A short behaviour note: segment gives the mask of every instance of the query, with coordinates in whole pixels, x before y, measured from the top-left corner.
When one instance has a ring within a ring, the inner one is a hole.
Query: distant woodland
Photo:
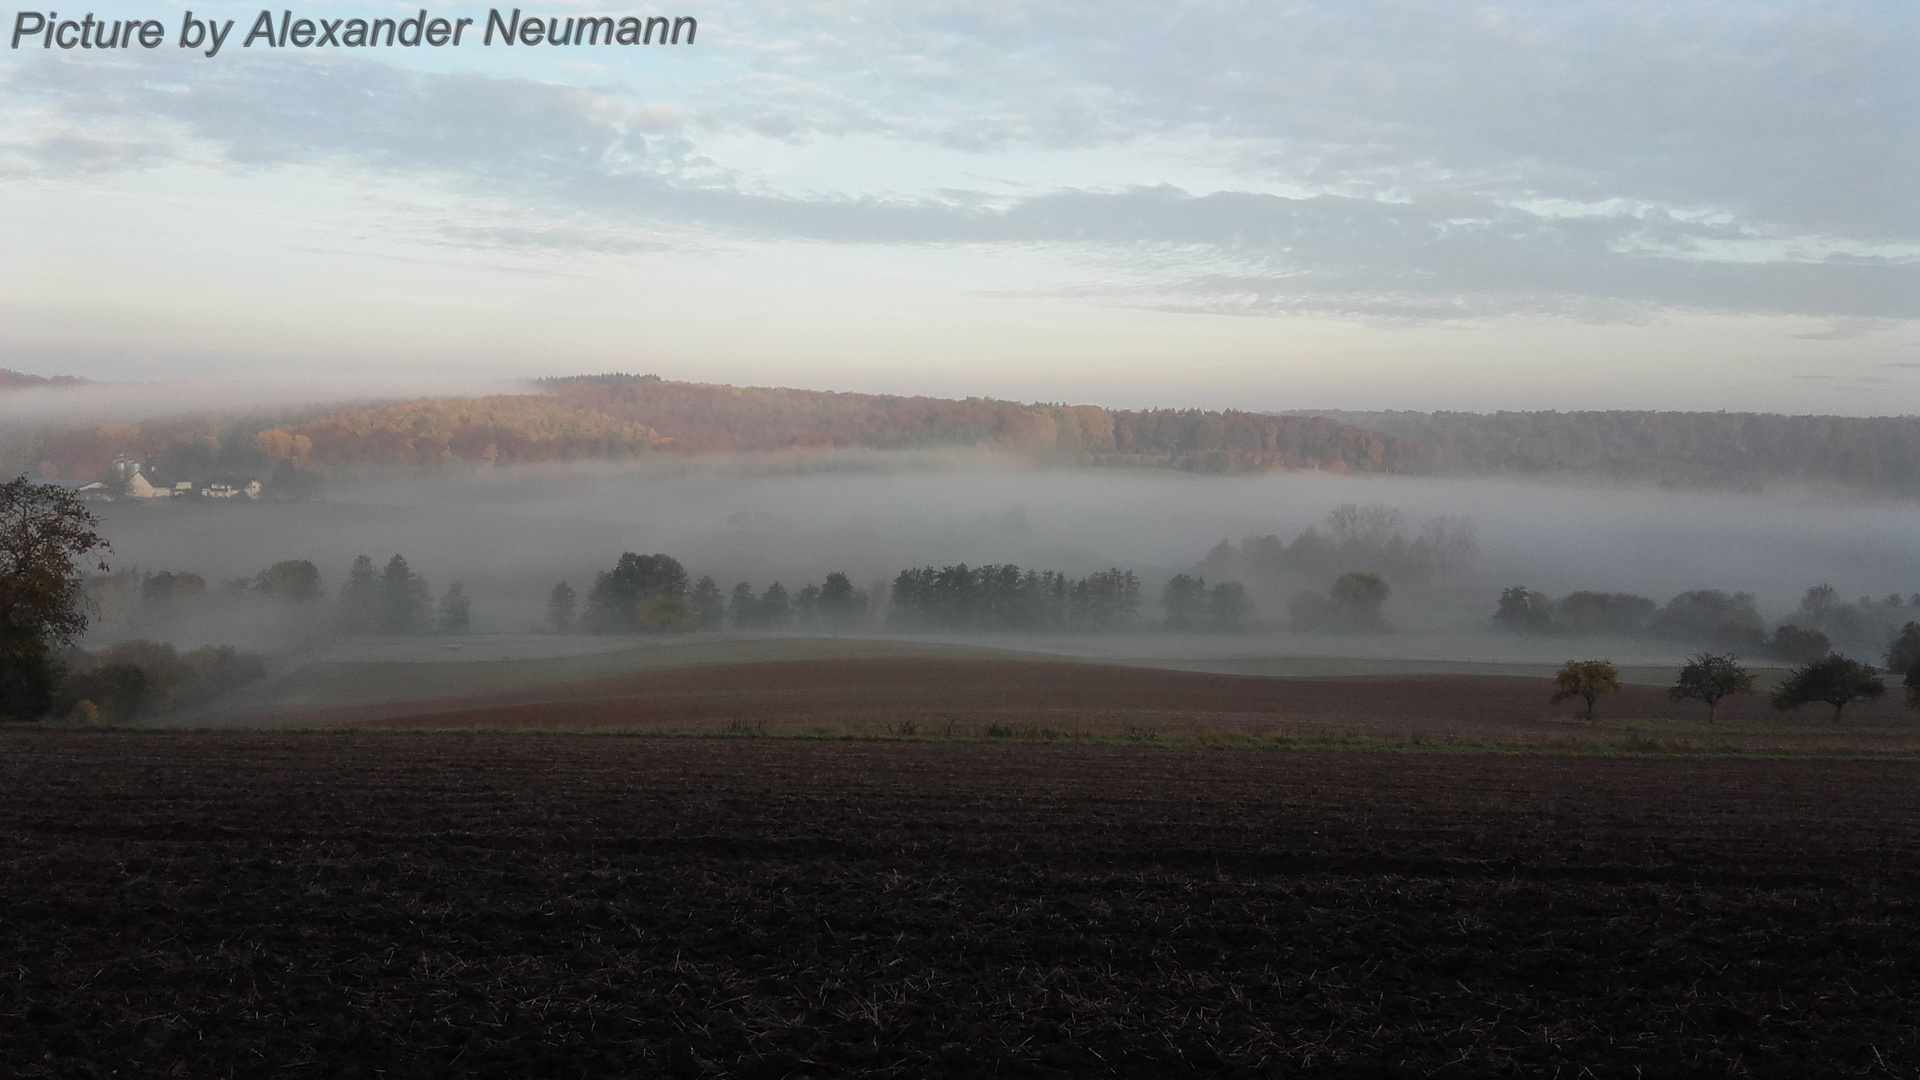
[[[117,459],[139,459],[164,480],[191,473],[269,473],[286,463],[310,473],[357,473],[376,469],[628,458],[650,454],[691,454],[855,447],[878,449],[965,448],[991,450],[1057,463],[1151,466],[1220,474],[1298,468],[1344,472],[1414,472],[1423,468],[1420,451],[1404,442],[1331,419],[1193,410],[1116,411],[1093,406],[1027,404],[983,398],[958,400],[666,382],[650,376],[598,376],[543,381],[543,393],[419,401],[312,415],[176,418],[150,422],[0,431],[0,466],[56,479],[95,480]]]
[[[1433,471],[1450,474],[1564,474],[1698,486],[1750,487],[1783,482],[1836,482],[1867,489],[1920,493],[1920,417],[1849,417],[1766,414],[1632,411],[1463,413],[1320,411],[1311,415],[1334,418],[1418,445]]]
[[[1031,404],[985,398],[949,399],[670,382],[648,375],[601,375],[542,380],[534,393],[332,408],[289,409],[272,415],[207,415],[118,424],[8,425],[0,428],[0,471],[76,481],[99,480],[117,459],[138,460],[162,480],[227,475],[316,477],[437,467],[834,448],[988,450],[1055,464],[1150,467],[1219,474],[1280,470],[1387,473],[1562,475],[1695,486],[1750,487],[1787,482],[1834,482],[1867,489],[1920,495],[1920,417],[1860,418],[1681,412],[1321,413],[1279,415],[1229,410],[1115,410],[1091,405]],[[0,392],[73,381],[0,371]],[[282,490],[314,491],[314,485],[281,485]]]
[[[47,377],[4,369],[0,369],[0,391],[55,386],[77,385],[88,381],[75,376],[59,376]]]

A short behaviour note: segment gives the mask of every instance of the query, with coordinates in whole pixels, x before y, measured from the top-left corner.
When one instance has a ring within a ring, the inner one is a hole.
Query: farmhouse
[[[256,478],[220,478],[201,484],[191,480],[163,481],[149,474],[143,462],[130,459],[115,460],[109,471],[110,484],[94,483],[78,489],[87,495],[111,500],[116,491],[128,499],[146,500],[196,497],[218,499],[260,499],[264,485]]]

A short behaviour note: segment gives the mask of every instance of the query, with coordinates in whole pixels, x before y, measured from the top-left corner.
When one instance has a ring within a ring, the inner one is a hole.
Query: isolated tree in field
[[[569,584],[563,580],[555,585],[549,594],[546,618],[547,624],[554,633],[565,634],[571,631],[575,618],[577,597],[575,592]]]
[[[1775,709],[1786,710],[1817,702],[1827,703],[1834,707],[1834,722],[1838,722],[1845,706],[1855,700],[1875,700],[1884,695],[1886,688],[1873,667],[1836,653],[1832,653],[1795,669],[1772,696]]]
[[[1595,720],[1597,700],[1600,696],[1620,692],[1621,686],[1618,671],[1611,662],[1603,660],[1569,661],[1556,674],[1557,691],[1551,699],[1554,704],[1577,696],[1587,703],[1582,716],[1588,720]]]
[[[99,522],[77,496],[63,489],[33,483],[25,475],[0,486],[0,719],[30,719],[48,711],[63,671],[53,654],[71,643],[88,626],[79,561],[93,551],[110,549],[98,532]]]
[[[689,607],[693,628],[702,631],[717,631],[723,628],[726,606],[724,597],[712,576],[704,576],[693,586],[689,596]]]
[[[1676,702],[1689,699],[1702,701],[1709,707],[1709,723],[1714,721],[1718,701],[1733,694],[1747,694],[1753,691],[1753,677],[1738,661],[1736,656],[1702,652],[1690,658],[1681,670],[1677,681],[1669,692],[1670,699]]]
[[[438,612],[438,629],[441,634],[460,635],[468,633],[470,628],[470,602],[464,591],[463,584],[451,583],[440,601]]]

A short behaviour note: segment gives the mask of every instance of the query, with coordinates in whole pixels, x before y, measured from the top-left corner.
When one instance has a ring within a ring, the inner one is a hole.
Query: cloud
[[[1920,312],[1920,121],[1909,107],[1920,80],[1897,44],[1920,29],[1914,10],[1867,4],[1489,4],[1470,9],[1384,0],[1329,5],[950,2],[905,9],[879,3],[715,5],[700,17],[711,59],[695,74],[589,87],[530,79],[407,70],[349,55],[281,55],[209,63],[25,61],[5,74],[7,96],[33,105],[29,133],[6,145],[7,171],[51,175],[146,168],[173,157],[250,170],[311,163],[418,176],[522,209],[513,224],[445,225],[440,242],[623,254],[734,237],[852,244],[1049,246],[1075,252],[1114,285],[1072,287],[1104,302],[1245,316],[1326,313],[1423,320],[1545,313],[1599,322],[1646,318],[1664,309],[1810,315],[1837,321],[1808,340],[1837,340]],[[839,187],[795,187],[729,139],[797,146],[857,135],[903,159],[933,145],[1008,164],[1090,147],[1169,146],[1221,179],[1214,187],[1158,181],[1138,151],[1103,182],[984,186],[948,181],[922,190],[874,192],[851,166]]]
[[[1850,340],[1890,328],[1893,324],[1886,319],[1840,318],[1831,321],[1827,330],[1788,335],[1798,340],[1827,341]]]
[[[788,137],[857,127],[954,144],[1062,147],[1162,134],[1211,137],[1232,150],[1249,173],[1351,194],[1460,192],[1592,202],[1625,197],[1785,228],[1869,240],[1920,239],[1920,200],[1906,180],[1920,161],[1920,115],[1911,107],[1920,83],[1907,46],[1920,31],[1920,9],[1871,1],[1726,3],[1631,0],[1563,6],[1506,0],[1464,7],[1398,0],[1273,4],[1247,0],[1170,4],[1153,0],[947,2],[912,7],[854,0],[830,6],[798,2],[722,6],[727,47],[751,52],[759,80],[808,90],[776,105]],[[724,115],[728,87],[714,87],[706,107]]]
[[[371,377],[341,373],[337,375],[283,375],[237,379],[176,379],[136,382],[101,382],[0,392],[0,424],[116,422],[245,410],[265,410],[456,395],[523,394],[531,390],[525,381],[481,376],[440,376],[393,374]]]

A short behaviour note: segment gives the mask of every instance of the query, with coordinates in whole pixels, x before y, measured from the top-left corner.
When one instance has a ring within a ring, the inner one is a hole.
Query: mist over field
[[[1218,477],[1141,470],[1037,468],[990,454],[830,452],[525,466],[331,485],[324,501],[101,506],[116,568],[197,573],[213,584],[254,575],[278,560],[305,559],[319,567],[327,596],[338,589],[354,557],[403,555],[436,591],[460,581],[471,598],[475,633],[521,633],[539,629],[548,592],[561,579],[581,593],[624,551],[673,554],[694,578],[710,574],[724,591],[740,580],[762,589],[777,579],[792,593],[839,570],[883,605],[888,583],[907,566],[1007,563],[1076,576],[1118,566],[1141,578],[1144,627],[1158,624],[1160,589],[1172,575],[1192,571],[1218,542],[1271,534],[1288,541],[1344,503],[1400,509],[1411,528],[1435,514],[1465,516],[1477,526],[1478,555],[1462,571],[1423,583],[1396,582],[1383,612],[1398,634],[1286,635],[1288,593],[1329,581],[1248,579],[1249,596],[1266,636],[1219,636],[1181,648],[1371,656],[1421,655],[1449,637],[1421,631],[1473,631],[1471,643],[1451,648],[1488,661],[1535,655],[1540,643],[1485,633],[1503,587],[1521,585],[1556,596],[1578,590],[1637,593],[1661,602],[1695,588],[1751,593],[1770,623],[1787,617],[1809,586],[1831,584],[1842,599],[1920,591],[1920,505],[1808,488],[1759,494],[1503,480],[1281,473]],[[165,633],[184,645],[260,634],[261,629],[223,626],[210,607],[205,618],[182,617]]]

